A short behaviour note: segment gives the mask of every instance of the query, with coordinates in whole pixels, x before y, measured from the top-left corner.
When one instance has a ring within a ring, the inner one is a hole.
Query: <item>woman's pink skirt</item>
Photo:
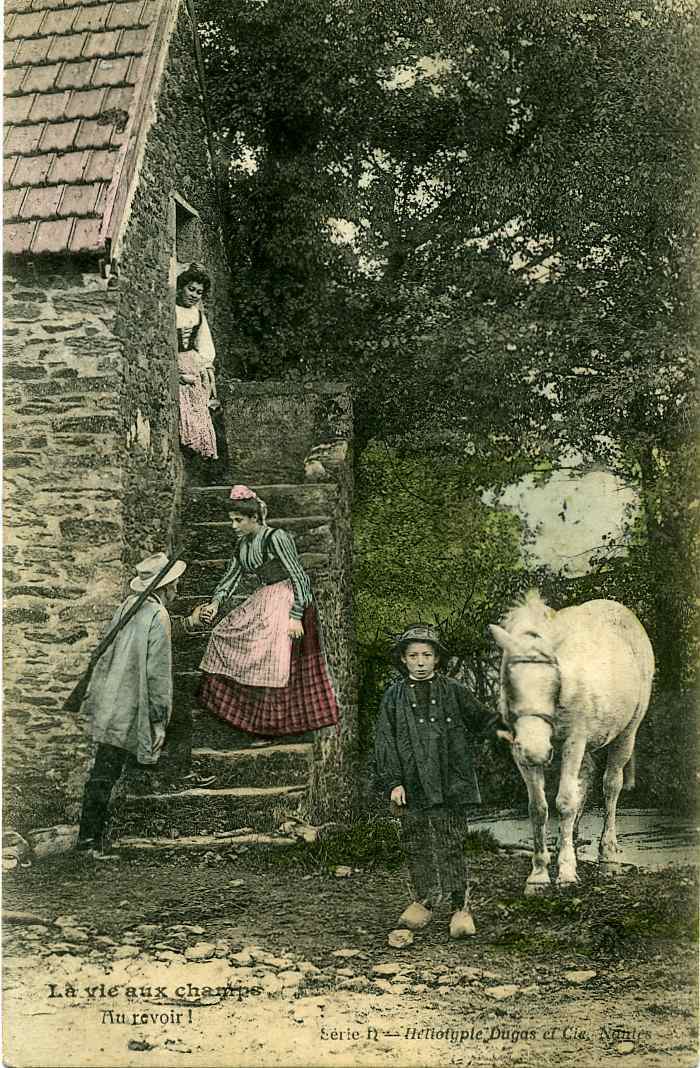
[[[188,447],[208,459],[218,459],[218,453],[215,432],[208,404],[208,395],[202,384],[181,384],[179,390],[179,431],[181,444]]]
[[[297,734],[338,723],[338,707],[322,648],[315,606],[305,608],[303,618],[304,638],[293,642],[287,635],[289,612],[293,599],[292,583],[282,582],[261,588],[242,605],[227,615],[212,633],[207,651],[200,666],[202,670],[198,699],[200,705],[214,715],[240,730],[255,734],[276,735]],[[243,681],[256,678],[272,680],[267,682]]]

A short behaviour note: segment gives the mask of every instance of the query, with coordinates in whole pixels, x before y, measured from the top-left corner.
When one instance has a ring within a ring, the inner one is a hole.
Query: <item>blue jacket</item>
[[[166,609],[155,596],[149,596],[98,661],[92,675],[84,706],[92,719],[92,736],[96,742],[116,746],[135,755],[140,764],[153,764],[157,762],[164,743],[166,728],[172,713],[173,687],[170,619]],[[136,600],[135,594],[127,598],[113,616],[111,628]]]
[[[436,673],[430,683],[429,703],[426,712],[416,704],[415,689],[410,678],[401,679],[390,685],[384,693],[376,729],[374,760],[374,782],[387,798],[396,785],[404,785],[408,809],[421,810],[439,805],[450,807],[480,803],[481,799],[473,759],[473,745],[486,734],[495,732],[499,721],[498,713],[487,710],[460,682]]]

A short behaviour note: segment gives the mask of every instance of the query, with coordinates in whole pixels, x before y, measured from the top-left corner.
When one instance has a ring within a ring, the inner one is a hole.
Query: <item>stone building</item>
[[[5,7],[5,581],[5,681],[7,794],[14,803],[35,790],[49,802],[69,782],[73,794],[84,773],[84,726],[61,712],[63,701],[123,592],[128,565],[149,551],[173,546],[182,481],[177,435],[174,286],[176,260],[205,260],[214,278],[210,318],[222,366],[230,361],[229,274],[220,233],[220,212],[212,166],[192,5],[178,0],[119,0],[109,3],[57,0],[7,0]],[[13,768],[21,768],[21,782],[13,782]]]
[[[219,379],[237,378],[232,306],[195,14],[192,0],[7,0],[5,7],[5,615],[5,799],[8,824],[21,828],[74,821],[90,751],[83,720],[63,712],[63,705],[120,598],[133,562],[155,550],[183,551],[180,529],[185,479],[178,444],[174,282],[177,262],[204,261],[213,277],[213,292],[207,312],[217,347]],[[335,632],[337,672],[348,674],[347,628],[342,619]]]

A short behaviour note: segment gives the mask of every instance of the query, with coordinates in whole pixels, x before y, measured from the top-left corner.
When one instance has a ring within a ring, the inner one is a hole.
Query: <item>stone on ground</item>
[[[413,944],[414,940],[414,936],[412,932],[406,929],[395,929],[388,934],[387,941],[392,948],[404,948]]]

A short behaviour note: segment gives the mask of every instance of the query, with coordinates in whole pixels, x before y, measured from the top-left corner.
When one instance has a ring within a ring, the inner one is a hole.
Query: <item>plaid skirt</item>
[[[197,701],[204,709],[238,729],[249,733],[276,736],[301,733],[336,724],[339,717],[337,703],[322,648],[316,610],[313,604],[305,609],[303,617],[304,638],[292,644],[288,684],[283,687],[247,686],[223,675],[202,671]]]

